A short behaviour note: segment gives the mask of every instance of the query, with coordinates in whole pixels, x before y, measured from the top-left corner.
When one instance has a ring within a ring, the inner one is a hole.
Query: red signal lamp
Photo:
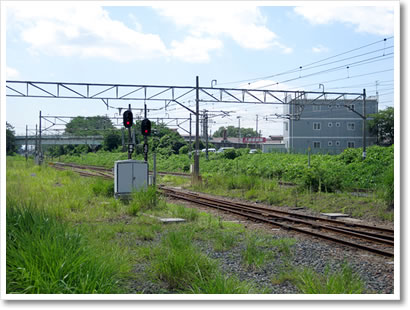
[[[131,111],[130,110],[126,110],[123,114],[123,123],[126,128],[130,128],[132,125],[133,119],[133,115]]]

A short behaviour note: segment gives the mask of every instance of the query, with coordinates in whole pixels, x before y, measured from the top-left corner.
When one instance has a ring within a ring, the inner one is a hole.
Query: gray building
[[[346,107],[344,100],[314,100],[300,100],[293,104],[284,106],[284,114],[292,116],[284,122],[283,134],[285,147],[289,152],[306,153],[310,146],[312,153],[323,153],[336,154],[341,152],[347,148],[357,148],[363,146],[363,121],[361,117],[353,111]],[[370,97],[366,99],[366,115],[372,114],[378,112],[378,103],[375,97]],[[361,114],[363,114],[363,101],[359,100],[350,104],[350,107]],[[366,130],[366,147],[376,143],[376,136],[371,136],[367,127]]]

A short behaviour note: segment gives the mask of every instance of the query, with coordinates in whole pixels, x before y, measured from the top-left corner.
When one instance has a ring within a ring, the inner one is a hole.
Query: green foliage
[[[239,153],[234,149],[227,149],[229,150],[225,150],[222,154],[223,158],[230,159],[234,159],[239,156]]]
[[[6,235],[7,241],[7,270],[6,274],[7,280],[7,293],[44,294],[101,294],[119,292],[118,286],[119,274],[117,263],[108,255],[99,252],[87,245],[87,241],[79,229],[70,228],[67,224],[58,220],[55,216],[33,206],[18,205],[14,202],[7,205],[7,231]]]
[[[170,288],[181,290],[186,290],[194,283],[200,281],[197,279],[211,279],[217,270],[216,263],[198,251],[192,244],[192,235],[187,231],[180,231],[171,231],[163,238],[161,246],[154,249],[153,254],[152,270],[156,277],[168,283]]]
[[[173,209],[173,213],[172,211],[173,216],[180,218],[186,219],[188,221],[197,221],[199,217],[199,211],[196,209],[192,208],[188,208],[181,205],[179,205],[174,208]]]
[[[164,206],[160,202],[159,193],[155,186],[149,186],[146,190],[142,189],[133,193],[131,201],[129,207],[129,213],[132,215],[136,215],[140,212],[148,210],[152,210],[159,207]]]
[[[214,132],[213,137],[223,137],[224,132],[226,129],[226,137],[239,137],[239,128],[234,126],[230,126],[226,127],[221,127],[216,131]],[[241,137],[258,137],[258,133],[251,128],[240,128]]]
[[[229,230],[223,229],[219,229],[221,230],[215,230],[212,236],[213,243],[213,247],[215,251],[226,251],[232,248],[236,245],[238,241],[238,237],[236,232]]]
[[[201,278],[198,283],[194,282],[191,286],[190,293],[197,294],[249,294],[258,293],[257,289],[252,283],[242,282],[238,278],[234,276],[230,277],[225,275],[221,273],[217,273],[211,278],[207,279]]]
[[[383,180],[382,187],[379,192],[381,197],[386,203],[388,207],[390,210],[394,208],[394,166],[390,165],[386,170],[384,174],[383,175]]]
[[[323,275],[316,272],[309,268],[306,268],[301,271],[297,272],[293,279],[295,284],[303,294],[362,294],[364,290],[364,284],[358,275],[354,273],[351,267],[344,263],[342,267],[338,272],[331,273],[327,267]]]
[[[113,197],[114,195],[114,186],[113,181],[108,180],[104,180],[99,178],[95,182],[91,187],[94,194],[97,196]]]
[[[244,264],[249,267],[255,269],[259,268],[266,263],[267,259],[269,259],[272,254],[264,249],[264,239],[260,238],[255,234],[251,234],[247,236],[245,243],[245,248],[242,252],[242,259]]]
[[[103,149],[108,151],[112,151],[118,148],[122,143],[121,132],[118,130],[112,130],[104,133],[103,145]]]
[[[384,110],[382,110],[375,114],[369,115],[368,125],[369,129],[372,134],[377,136],[377,140],[379,145],[384,145],[388,146],[394,143],[394,107],[388,107]]]
[[[15,134],[14,127],[10,124],[6,122],[6,154],[10,156],[11,155],[15,155],[15,154],[17,151],[17,145],[15,141]]]
[[[111,121],[108,117],[104,116],[100,116],[84,117],[79,116],[74,118],[70,122],[66,124],[65,134],[79,136],[84,136],[101,135],[106,130],[110,130],[115,129]]]
[[[165,135],[160,138],[158,147],[161,149],[166,149],[171,151],[171,152],[167,154],[177,154],[179,153],[179,149],[186,144],[184,139],[183,139],[177,132],[173,131]],[[162,152],[163,155],[166,155],[166,153]]]

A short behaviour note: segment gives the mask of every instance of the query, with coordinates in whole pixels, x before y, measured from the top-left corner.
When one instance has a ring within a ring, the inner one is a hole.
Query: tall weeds
[[[7,249],[6,256],[7,264],[6,273],[7,285],[6,289],[7,293],[46,294],[69,294],[73,293],[84,294],[99,294],[120,292],[118,281],[119,277],[117,264],[109,256],[98,253],[88,246],[85,238],[79,229],[72,228],[49,213],[34,206],[20,206],[9,201],[6,218],[7,226]]]

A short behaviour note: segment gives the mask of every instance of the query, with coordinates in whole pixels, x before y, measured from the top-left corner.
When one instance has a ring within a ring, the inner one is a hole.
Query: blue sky
[[[245,2],[206,2],[194,5],[184,2],[159,3],[145,2],[143,6],[135,6],[135,2],[120,3],[102,2],[72,2],[55,4],[48,2],[3,2],[2,7],[6,7],[5,36],[6,66],[2,65],[7,80],[140,84],[149,85],[195,85],[195,76],[200,76],[200,86],[210,86],[213,79],[217,80],[217,87],[259,87],[280,82],[273,89],[319,90],[319,83],[324,84],[326,91],[361,92],[365,87],[368,96],[375,96],[377,80],[381,109],[393,105],[394,77],[394,58],[399,39],[395,25],[395,6],[398,1],[336,2],[331,4],[304,1],[296,6],[274,6],[275,2]],[[8,98],[6,102],[6,120],[15,127],[17,134],[24,134],[26,124],[32,129],[38,122],[38,114],[68,116],[115,115],[116,109],[107,109],[101,101],[23,98]],[[229,117],[213,119],[210,128],[212,132],[224,125],[238,125],[237,116],[241,116],[241,127],[256,127],[256,114],[263,136],[283,134],[281,121],[265,120],[271,113],[281,113],[282,107],[229,104],[204,105],[200,109],[232,111]],[[150,111],[149,118],[168,116],[187,117],[189,112],[175,106],[167,111]],[[302,70],[285,75],[276,75],[301,66]],[[129,101],[112,103],[118,107],[128,106]],[[317,68],[302,67],[320,60]],[[142,102],[131,102],[133,108],[142,108]],[[330,72],[318,73],[339,66],[344,68]],[[351,64],[368,60],[368,64]],[[355,52],[338,55],[357,48]],[[155,109],[155,102],[147,105]]]

